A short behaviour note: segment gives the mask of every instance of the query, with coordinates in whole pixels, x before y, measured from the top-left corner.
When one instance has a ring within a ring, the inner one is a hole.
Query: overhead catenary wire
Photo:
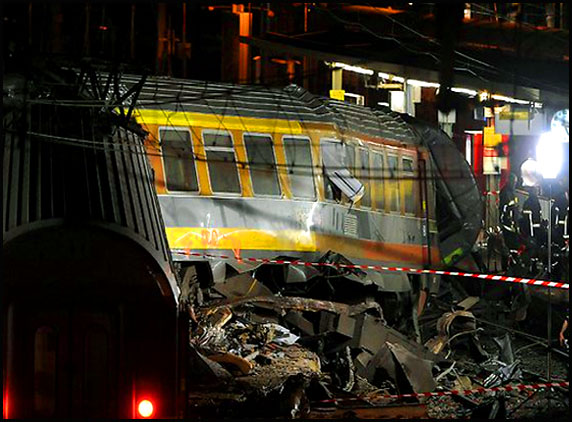
[[[186,158],[186,156],[160,153],[152,153],[143,149],[143,144],[138,145],[133,143],[107,141],[95,141],[84,139],[60,136],[29,131],[25,133],[35,138],[45,139],[47,142],[83,148],[97,149],[103,151],[109,151],[110,147],[128,147],[137,146],[141,147],[142,151],[125,150],[124,153],[138,155],[144,155],[158,157]],[[426,173],[425,175],[417,176],[400,175],[397,177],[386,176],[381,177],[377,176],[359,177],[359,179],[374,180],[429,180],[441,178],[441,174]],[[273,169],[267,170],[272,172],[276,168],[284,167],[288,169],[293,168],[302,168],[319,170],[323,168],[321,165],[298,165],[275,163]],[[214,160],[201,157],[198,155],[194,158],[196,161],[211,162],[224,162],[224,160]],[[469,179],[472,177],[460,175],[452,175],[446,179],[455,180]],[[249,163],[236,160],[235,164],[253,167],[260,165],[257,163]],[[386,167],[378,168],[370,167],[370,171],[378,173]],[[333,170],[348,169],[347,166],[342,165],[338,167],[329,167]],[[19,132],[7,130],[9,132],[16,134]],[[5,149],[13,147],[5,144]],[[259,166],[267,166],[267,164],[262,164]],[[234,144],[237,146],[242,144]]]
[[[514,76],[514,72],[511,72],[489,63],[471,56],[458,50],[454,50],[454,54],[458,56],[484,67],[479,69],[491,72],[497,75],[504,74],[508,72]],[[410,32],[432,44],[440,46],[439,42],[425,35],[392,17],[388,15],[382,14],[385,18],[398,25]],[[538,82],[537,79],[533,79],[523,76],[519,76],[524,80],[535,83]],[[561,88],[543,82],[543,85],[552,89],[558,90]],[[489,82],[487,79],[471,71],[474,75],[484,81]],[[362,23],[353,23],[355,24],[364,27]],[[352,23],[351,21],[347,21],[348,25]],[[461,70],[461,68],[455,68],[455,70]],[[368,29],[368,32],[372,31]]]
[[[226,94],[222,96],[225,100],[224,107],[220,116],[220,112],[216,112],[207,100],[204,104],[218,120],[222,129],[230,133],[232,132],[226,126],[224,122],[224,118],[227,114],[231,97]],[[157,154],[146,152],[147,155],[152,155],[164,157],[183,158],[179,156],[167,155],[161,151],[161,140],[156,137],[153,133],[148,134],[155,142],[147,144],[159,152]],[[183,107],[181,98],[184,87],[182,83],[176,96],[175,107],[175,112]],[[44,134],[44,137],[54,142],[57,140],[71,144],[75,141],[62,137],[57,138],[57,135]],[[301,167],[297,164],[289,164],[283,165],[276,163],[270,165],[269,172],[280,166],[284,166],[290,169]],[[253,168],[257,166],[269,166],[267,163],[262,164],[242,162],[235,159],[236,164]],[[172,110],[165,110],[160,106],[157,108],[162,111],[165,116],[167,124],[172,127],[176,127],[170,120],[169,114]],[[196,154],[192,145],[198,145],[198,143],[190,145],[190,152],[196,161],[207,161],[205,157],[201,157]],[[347,122],[347,117],[336,108],[333,108],[332,111],[338,115],[342,121]],[[204,98],[205,94],[208,90],[209,82],[204,81],[204,90],[199,97],[195,96],[192,98]],[[369,176],[368,180],[394,179],[394,177],[373,177]],[[470,175],[450,175],[450,178],[471,178]],[[342,137],[345,135],[344,126],[340,127],[336,125]],[[278,91],[267,88],[271,96],[278,95]],[[323,166],[317,165],[303,166],[307,168],[321,169]],[[292,93],[288,91],[279,91],[288,97],[292,98]],[[189,128],[193,127],[186,114],[183,113]],[[80,140],[79,145],[88,145],[89,140]],[[278,99],[275,103],[282,110],[282,102]],[[261,87],[251,86],[249,90],[257,91]],[[234,147],[238,146],[243,147],[244,145],[239,142],[234,142]],[[418,179],[421,177],[402,177],[402,179]],[[94,105],[92,100],[88,100],[87,105],[91,107]],[[236,87],[234,86],[225,93],[231,92],[235,92]],[[57,100],[47,101],[53,105],[58,104]],[[242,116],[238,112],[235,117],[242,121]],[[420,176],[425,178],[438,177],[438,176],[428,175]],[[291,120],[287,119],[288,126],[292,124]],[[70,107],[74,107],[78,104],[69,104]],[[38,133],[34,133],[33,136],[42,136]],[[370,168],[372,172],[380,169]],[[340,166],[339,168],[347,168],[347,166]],[[154,88],[158,91],[158,85]],[[102,102],[96,105],[100,107]],[[245,130],[247,126],[243,123]],[[35,100],[39,102],[44,100]],[[300,113],[297,109],[295,112]],[[173,102],[168,103],[173,105]],[[142,123],[145,123],[143,118]]]
[[[513,23],[522,24],[522,25],[538,31],[537,26],[526,22],[522,22],[509,16],[505,14],[496,12],[488,8],[480,3],[469,3],[473,6],[481,10],[476,13],[481,14],[485,16],[498,17],[503,20]],[[566,37],[561,37],[554,33],[550,32],[543,32],[552,38],[567,44],[570,42]],[[529,5],[534,5],[534,3],[529,3]],[[473,10],[472,13],[475,13]]]
[[[345,24],[358,26],[377,38],[384,39],[388,38],[398,40],[393,37],[386,37],[379,34],[359,22],[348,21],[334,14],[331,10],[318,7],[318,11],[322,9],[328,13],[337,20]],[[477,64],[490,70],[492,69],[499,73],[504,72],[495,66],[470,56],[455,49],[455,54]],[[437,41],[413,29],[393,18],[389,16],[383,15],[394,23],[398,24],[416,35],[435,45],[440,45]],[[440,63],[440,59],[432,53],[424,52],[420,53],[424,55],[428,55],[434,59],[436,63]],[[459,70],[465,70],[465,68],[459,68]]]

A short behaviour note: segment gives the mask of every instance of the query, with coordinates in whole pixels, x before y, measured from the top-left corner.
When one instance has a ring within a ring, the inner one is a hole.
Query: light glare
[[[562,167],[563,155],[562,146],[558,136],[552,132],[546,132],[540,136],[540,138],[536,148],[537,161],[540,172],[545,179],[555,179],[558,175]]]

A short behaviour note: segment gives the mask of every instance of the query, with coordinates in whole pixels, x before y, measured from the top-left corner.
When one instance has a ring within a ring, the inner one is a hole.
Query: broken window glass
[[[363,195],[365,190],[363,184],[351,174],[347,167],[347,163],[342,162],[345,156],[346,160],[348,156],[345,152],[343,146],[339,140],[326,140],[321,141],[322,153],[322,160],[324,168],[324,174],[326,179],[325,183],[330,185],[335,199],[340,199],[335,196],[336,188],[342,193],[348,197],[351,202],[357,202]],[[326,185],[327,199],[333,199],[328,196],[328,190]]]
[[[316,196],[315,191],[310,139],[306,138],[283,137],[285,151],[287,168],[292,194],[296,198],[309,199],[314,200]]]
[[[254,193],[258,195],[263,195],[280,196],[281,192],[276,167],[275,154],[274,154],[272,137],[265,135],[249,135],[243,137],[247,153],[249,169]]]
[[[230,134],[225,132],[203,132],[202,136],[204,141],[207,164],[210,182],[213,193],[236,193],[240,194],[241,191],[234,149]]]
[[[325,199],[335,201],[341,201],[341,190],[328,178],[325,166],[325,157],[328,156],[339,157],[339,161],[336,165],[341,166],[342,164],[343,158],[342,151],[342,145],[340,141],[322,141],[321,146],[322,160],[324,172],[324,185]],[[335,157],[331,160],[335,161]]]
[[[159,131],[165,174],[165,180],[167,191],[198,192],[198,183],[195,168],[195,164],[190,132],[187,130],[167,130],[163,129]]]

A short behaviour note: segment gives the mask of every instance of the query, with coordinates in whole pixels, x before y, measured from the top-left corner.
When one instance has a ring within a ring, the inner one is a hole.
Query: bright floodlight
[[[535,160],[530,158],[526,160],[526,161],[522,163],[520,170],[521,170],[521,175],[523,182],[523,186],[527,187],[531,187],[538,186],[541,180],[541,177],[539,173],[538,164]]]
[[[558,175],[561,169],[563,160],[563,155],[562,146],[559,138],[554,132],[546,132],[540,136],[540,138],[536,148],[537,161],[540,172],[545,179],[555,179]]]

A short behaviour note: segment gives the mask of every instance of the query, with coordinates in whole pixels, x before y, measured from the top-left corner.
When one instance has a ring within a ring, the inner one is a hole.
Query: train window
[[[340,200],[342,192],[352,202],[358,201],[363,196],[364,190],[363,184],[352,175],[348,169],[348,157],[347,148],[344,152],[344,147],[340,141],[331,139],[321,139],[321,146],[323,168],[324,168],[326,199],[331,199]],[[351,152],[355,151],[352,145]]]
[[[387,155],[388,162],[389,178],[387,182],[388,195],[390,211],[396,212],[400,212],[399,178],[398,169],[398,157],[393,155]]]
[[[372,187],[375,199],[375,206],[377,210],[383,211],[385,202],[384,199],[384,184],[385,186],[384,170],[385,166],[384,165],[383,155],[379,152],[372,152],[372,174],[373,178]]]
[[[407,173],[414,173],[414,170],[413,159],[403,157],[403,171]]]
[[[34,342],[34,410],[38,416],[51,416],[54,414],[56,401],[56,370],[57,358],[56,354],[57,350],[57,334],[52,327],[41,327],[36,332]]]
[[[309,199],[313,200],[316,198],[313,171],[313,166],[310,140],[307,138],[302,138],[284,137],[283,140],[285,151],[287,168],[291,187],[292,195],[296,198]]]
[[[365,191],[363,196],[361,200],[361,206],[370,208],[371,206],[370,185],[371,187],[370,178],[369,151],[367,149],[360,149],[360,169],[358,177],[364,186]]]
[[[280,196],[281,192],[276,169],[276,163],[273,145],[272,137],[267,135],[259,135],[245,134],[243,138],[244,139],[253,189],[255,194],[260,195]]]
[[[401,183],[403,194],[405,213],[411,214],[415,213],[414,186],[414,175],[415,177],[414,164],[413,159],[403,157],[402,160],[403,176],[401,180]]]
[[[194,192],[198,191],[198,185],[190,133],[188,130],[165,130],[161,129],[159,133],[165,173],[166,185],[167,190],[172,191],[180,191],[184,192],[189,191]]]
[[[338,159],[338,163],[342,162],[343,152],[342,144],[340,141],[328,140],[321,140],[321,146],[322,160],[324,167],[324,186],[325,198],[326,200],[339,201],[341,200],[341,191],[331,180],[327,175],[326,162],[328,161],[328,157],[332,157],[332,160]]]
[[[205,132],[202,133],[205,150],[207,160],[207,164],[211,188],[214,193],[229,193],[240,194],[241,191],[234,149],[231,136],[226,132]]]

